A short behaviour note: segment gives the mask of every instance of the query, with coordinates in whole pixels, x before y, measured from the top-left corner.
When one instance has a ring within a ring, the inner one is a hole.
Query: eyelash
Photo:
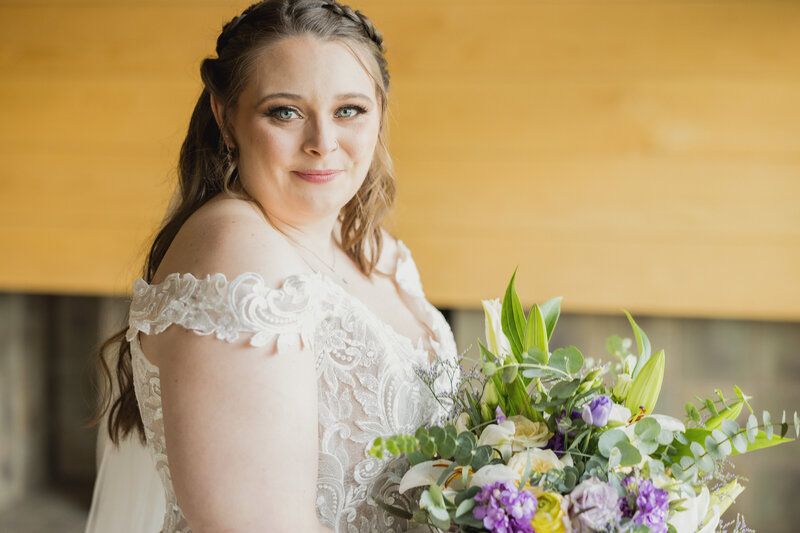
[[[267,115],[280,121],[287,122],[294,119],[290,118],[282,118],[277,115],[283,111],[290,111],[298,115],[299,115],[298,111],[294,108],[289,106],[277,106],[271,108],[267,111]],[[362,114],[367,113],[367,109],[358,105],[346,105],[337,109],[337,113],[346,109],[352,109],[356,111],[355,115],[348,117],[339,117],[337,118],[352,119]]]

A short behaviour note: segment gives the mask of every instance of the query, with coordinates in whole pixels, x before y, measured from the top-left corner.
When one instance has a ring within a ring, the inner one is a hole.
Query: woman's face
[[[241,95],[230,123],[230,129],[237,147],[239,175],[249,194],[259,201],[269,215],[291,225],[299,225],[335,217],[361,186],[372,161],[380,127],[381,112],[374,82],[350,50],[338,41],[323,41],[307,35],[286,38],[266,48],[258,57],[252,78]]]

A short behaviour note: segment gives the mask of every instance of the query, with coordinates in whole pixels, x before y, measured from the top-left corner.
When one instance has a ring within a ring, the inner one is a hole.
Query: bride
[[[217,41],[216,57],[205,59],[200,67],[204,89],[196,105],[180,155],[178,198],[150,249],[143,277],[134,283],[128,326],[103,346],[118,346],[116,362],[102,362],[112,392],[105,405],[107,432],[87,532],[212,532],[403,531],[409,526],[376,506],[376,499],[401,507],[399,463],[373,458],[366,451],[376,436],[411,431],[438,416],[435,402],[415,373],[415,366],[457,356],[452,334],[442,315],[426,301],[409,249],[382,229],[381,222],[394,200],[394,180],[386,145],[388,75],[380,33],[364,15],[332,0],[270,0],[253,5],[226,25]]]

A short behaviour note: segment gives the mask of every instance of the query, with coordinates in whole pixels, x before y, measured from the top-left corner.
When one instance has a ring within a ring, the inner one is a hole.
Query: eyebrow
[[[259,100],[258,105],[271,100],[283,98],[293,100],[302,100],[302,96],[298,94],[282,92],[267,95]],[[353,92],[351,93],[347,93],[336,95],[336,99],[342,100],[351,99],[360,99],[373,103],[373,99],[363,93]]]

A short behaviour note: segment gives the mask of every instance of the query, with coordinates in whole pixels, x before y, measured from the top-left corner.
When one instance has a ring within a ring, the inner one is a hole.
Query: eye
[[[290,107],[281,106],[269,109],[267,115],[282,121],[287,121],[300,117],[296,110]]]
[[[360,114],[364,114],[368,111],[364,108],[356,105],[347,105],[349,106],[344,106],[338,109],[335,115],[340,118],[353,118]]]

